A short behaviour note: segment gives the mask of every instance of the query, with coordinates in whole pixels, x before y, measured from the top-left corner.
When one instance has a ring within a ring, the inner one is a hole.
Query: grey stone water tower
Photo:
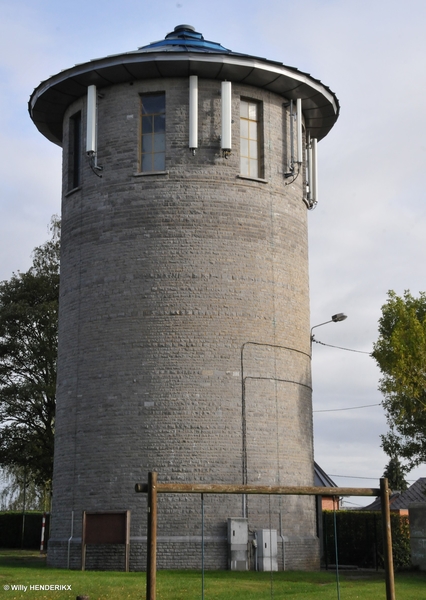
[[[131,510],[130,569],[144,569],[146,543],[146,497],[133,491],[135,483],[145,482],[149,471],[156,470],[160,481],[313,485],[313,444],[310,364],[307,214],[316,201],[316,144],[334,126],[339,109],[335,94],[313,77],[277,62],[236,53],[205,39],[190,26],[179,26],[163,40],[127,53],[91,61],[63,71],[40,84],[30,97],[30,116],[42,134],[63,148],[62,248],[57,403],[52,522],[48,562],[57,567],[79,567],[82,511]],[[319,562],[314,499],[298,497],[259,497],[209,496],[205,498],[205,559],[207,568],[227,568],[227,518],[247,517],[250,531],[273,528],[278,532],[279,568],[316,568]],[[160,567],[199,567],[201,563],[200,497],[193,496],[160,497],[158,551]],[[92,546],[87,551],[87,568],[120,568],[122,547]]]

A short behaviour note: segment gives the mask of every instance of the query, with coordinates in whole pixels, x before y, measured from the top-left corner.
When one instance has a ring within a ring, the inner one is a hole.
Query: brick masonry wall
[[[64,119],[64,181],[56,439],[50,564],[64,567],[63,546],[70,535],[71,514],[74,510],[74,535],[81,535],[81,510],[131,510],[131,536],[136,539],[146,535],[146,498],[134,493],[134,484],[146,481],[149,470],[159,471],[159,481],[241,483],[244,476],[249,483],[313,485],[313,446],[310,374],[308,260],[306,211],[301,175],[292,184],[282,176],[288,156],[288,114],[283,97],[248,86],[233,84],[233,152],[227,160],[220,153],[220,81],[199,80],[199,149],[194,157],[188,150],[188,80],[162,78],[104,88],[98,103],[98,163],[103,166],[102,178],[97,177],[84,159],[81,187],[68,194],[68,118],[80,109],[86,122],[84,99],[73,103]],[[140,93],[166,91],[166,173],[154,175],[139,174]],[[264,182],[239,177],[239,99],[243,97],[263,101]],[[200,535],[200,500],[193,496],[167,496],[159,499],[159,536],[174,537]],[[290,498],[273,499],[273,509],[282,515],[287,537],[307,538],[306,564],[312,565],[312,547],[316,547],[314,499]],[[226,536],[226,518],[241,515],[241,497],[211,497],[206,508],[206,536]],[[160,548],[160,562],[187,567],[199,560],[191,543],[178,543],[179,554]],[[270,509],[266,499],[249,499],[249,527],[268,528]],[[219,552],[211,567],[226,567],[226,557]],[[244,430],[247,452],[243,458]]]

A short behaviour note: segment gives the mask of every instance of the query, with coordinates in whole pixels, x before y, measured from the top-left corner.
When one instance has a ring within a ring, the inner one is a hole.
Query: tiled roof
[[[426,503],[426,477],[420,478],[404,492],[395,492],[390,497],[390,510],[401,510],[408,509],[410,504],[415,503]],[[379,497],[374,502],[364,508],[363,510],[380,510],[381,505]]]
[[[335,483],[315,461],[314,468],[315,486],[320,487],[337,487]]]

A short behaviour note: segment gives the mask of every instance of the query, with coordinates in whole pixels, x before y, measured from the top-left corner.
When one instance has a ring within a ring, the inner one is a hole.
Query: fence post
[[[157,539],[157,472],[148,472],[148,508],[147,547],[147,563],[146,586],[146,600],[156,600],[156,561]]]
[[[44,542],[45,534],[46,516],[46,512],[44,512],[42,518],[41,538],[40,545],[40,553],[41,555],[44,551]]]
[[[388,478],[380,478],[380,490],[382,514],[383,533],[384,553],[385,578],[386,580],[386,600],[395,600],[394,571],[393,566],[392,543],[390,512],[389,495]]]

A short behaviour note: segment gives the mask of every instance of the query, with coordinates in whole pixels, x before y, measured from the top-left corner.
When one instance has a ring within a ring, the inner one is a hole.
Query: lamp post
[[[312,359],[312,345],[314,338],[313,329],[324,325],[333,322],[340,322],[346,319],[348,317],[343,313],[337,313],[331,317],[331,319],[325,322],[316,325],[311,328],[310,335],[310,339],[311,361]],[[321,546],[323,545],[323,536],[322,525],[319,524],[322,523],[322,496],[316,496],[317,518],[317,526],[320,532]],[[340,600],[340,593],[339,582],[338,585],[338,595]],[[333,506],[336,499],[333,496]],[[338,497],[338,507],[340,504],[340,500]],[[335,575],[338,577],[338,570]]]
[[[311,340],[311,346],[312,348],[312,343],[314,339],[313,330],[313,329],[332,322],[340,322],[346,319],[347,317],[348,316],[343,313],[338,313],[334,315],[333,315],[330,320],[314,326],[311,329],[310,342]]]

